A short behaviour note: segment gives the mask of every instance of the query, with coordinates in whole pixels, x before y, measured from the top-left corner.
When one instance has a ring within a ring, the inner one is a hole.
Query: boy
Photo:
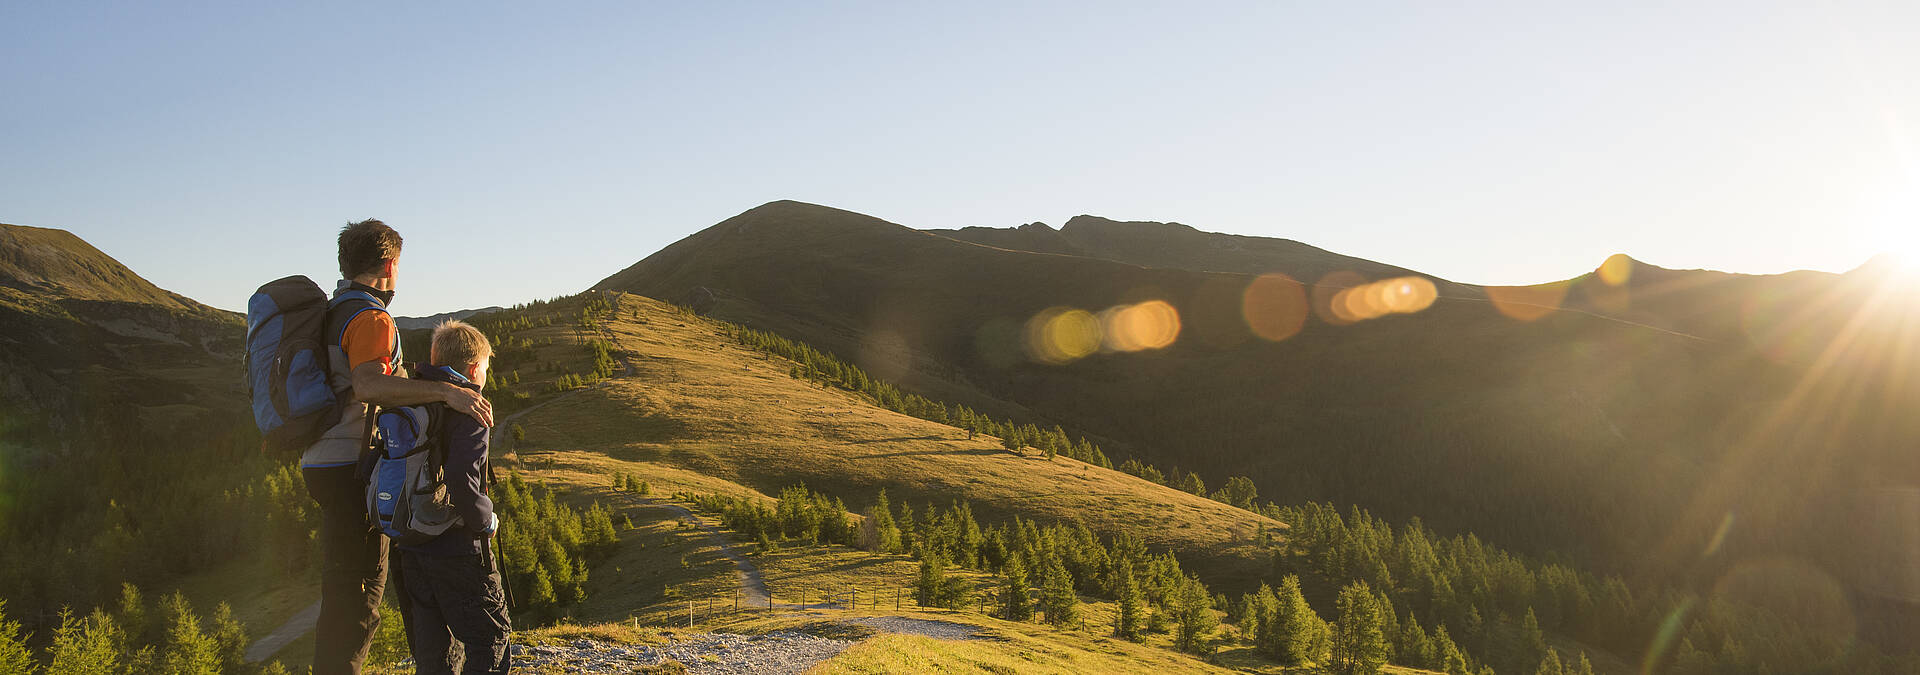
[[[346,225],[338,234],[337,260],[341,276],[334,296],[351,295],[328,312],[330,385],[347,405],[341,421],[304,452],[301,461],[303,480],[321,512],[319,542],[322,550],[321,609],[315,625],[314,675],[358,675],[381,617],[376,610],[384,593],[388,571],[388,540],[367,516],[364,481],[357,475],[357,461],[368,446],[372,406],[402,406],[439,402],[491,424],[491,406],[478,392],[449,384],[408,379],[400,369],[401,351],[396,325],[387,310],[395,292],[401,235],[380,221],[371,219]],[[396,593],[405,581],[395,575]]]
[[[466,661],[462,674],[493,673],[504,675],[509,671],[508,637],[510,625],[500,576],[489,548],[500,522],[486,493],[489,424],[450,407],[442,412],[441,429],[445,452],[443,469],[447,496],[462,524],[422,544],[399,546],[405,593],[411,603],[410,638],[418,675],[451,675],[462,650]],[[417,371],[416,379],[453,384],[478,393],[486,380],[492,350],[486,336],[473,326],[456,320],[443,323],[432,332],[430,365]],[[465,649],[449,650],[455,639]]]

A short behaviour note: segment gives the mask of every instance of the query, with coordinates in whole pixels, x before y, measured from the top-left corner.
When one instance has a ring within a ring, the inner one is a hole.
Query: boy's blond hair
[[[458,320],[448,320],[435,327],[432,336],[430,358],[432,365],[459,367],[471,365],[490,357],[492,352],[489,340],[481,331],[469,324]]]

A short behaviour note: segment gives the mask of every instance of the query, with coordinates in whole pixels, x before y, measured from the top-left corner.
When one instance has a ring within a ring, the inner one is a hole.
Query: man
[[[365,483],[359,478],[357,463],[370,442],[370,406],[400,406],[439,402],[491,426],[491,405],[476,391],[449,384],[408,379],[401,369],[401,347],[396,325],[386,308],[393,298],[402,239],[397,232],[376,219],[344,226],[338,236],[338,264],[342,275],[328,319],[330,382],[346,403],[342,419],[302,455],[302,473],[309,492],[321,509],[322,588],[321,609],[316,625],[314,675],[359,674],[380,619],[377,609],[384,594],[388,540],[372,523],[366,513]]]

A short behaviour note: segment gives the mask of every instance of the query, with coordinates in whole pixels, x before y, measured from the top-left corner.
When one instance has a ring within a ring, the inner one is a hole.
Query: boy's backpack
[[[447,451],[442,421],[447,411],[444,404],[434,404],[382,409],[376,417],[375,442],[364,461],[367,472],[367,509],[376,526],[399,545],[420,545],[463,523],[449,500],[444,468]]]
[[[263,448],[276,459],[300,455],[341,419],[344,408],[341,393],[331,382],[329,345],[339,343],[327,334],[329,313],[338,306],[370,303],[377,309],[380,303],[365,292],[349,291],[331,300],[311,279],[297,274],[264,284],[250,297],[247,308],[246,383],[257,427],[263,435]]]

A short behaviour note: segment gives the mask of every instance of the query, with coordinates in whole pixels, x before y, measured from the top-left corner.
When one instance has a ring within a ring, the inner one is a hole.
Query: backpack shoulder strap
[[[328,310],[330,318],[337,312],[345,313],[341,320],[328,322],[332,329],[329,337],[331,345],[341,345],[347,327],[362,313],[370,311],[388,313],[387,309],[378,299],[363,291],[355,290],[348,290],[340,293],[329,301]]]
[[[443,471],[449,450],[446,437],[447,426],[444,421],[449,410],[444,403],[434,402],[424,406],[428,422],[424,437],[430,445],[428,451],[430,470],[439,470]]]

